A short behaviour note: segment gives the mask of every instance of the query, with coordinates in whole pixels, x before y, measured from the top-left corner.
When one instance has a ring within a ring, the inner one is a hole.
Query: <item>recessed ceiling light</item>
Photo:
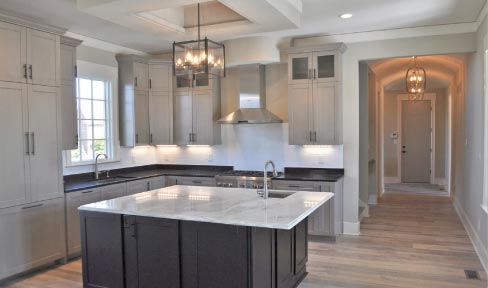
[[[343,13],[345,14],[341,14],[339,17],[343,19],[349,19],[353,17],[353,14],[349,13]]]

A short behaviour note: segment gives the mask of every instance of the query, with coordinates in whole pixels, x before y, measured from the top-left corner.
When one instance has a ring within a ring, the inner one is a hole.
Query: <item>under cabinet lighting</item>
[[[185,145],[188,147],[210,147],[210,145]]]
[[[349,19],[353,17],[353,14],[349,13],[343,13],[345,14],[341,14],[339,17],[343,19]]]

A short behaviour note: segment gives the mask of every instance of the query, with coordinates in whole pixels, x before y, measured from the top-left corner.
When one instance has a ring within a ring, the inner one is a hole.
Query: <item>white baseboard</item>
[[[466,231],[483,266],[486,272],[488,273],[488,247],[484,247],[484,246],[480,238],[471,222],[467,216],[458,200],[454,198],[454,206],[457,213]]]
[[[357,236],[360,235],[360,222],[344,222],[343,225],[343,234],[348,235],[353,235]]]
[[[401,181],[400,177],[384,177],[384,183],[387,184],[394,184],[401,183]]]
[[[368,200],[368,204],[371,205],[376,205],[378,203],[377,200],[377,196],[375,195],[369,195]]]

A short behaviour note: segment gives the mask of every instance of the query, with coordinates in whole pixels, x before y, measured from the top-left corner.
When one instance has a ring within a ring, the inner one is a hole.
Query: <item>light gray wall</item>
[[[385,177],[401,177],[398,174],[397,167],[398,161],[397,148],[400,143],[395,144],[389,137],[391,132],[399,132],[398,121],[398,104],[397,99],[399,95],[405,94],[405,91],[386,91],[384,102],[384,155],[385,159],[384,164],[384,169]],[[435,178],[445,178],[446,172],[446,151],[448,146],[447,137],[448,122],[447,103],[447,89],[432,89],[426,92],[429,93],[435,93],[436,97],[435,106],[436,106],[435,117]]]
[[[377,96],[378,89],[377,84],[377,77],[371,69],[368,69],[368,138],[369,142],[368,151],[368,191],[369,189],[368,203],[372,204],[377,202],[377,163],[379,163],[377,155],[377,125],[376,119],[378,115],[377,106],[378,97]]]
[[[485,269],[488,269],[488,214],[480,205],[483,200],[483,168],[488,164],[484,162],[484,135],[488,128],[484,124],[484,113],[488,113],[488,111],[484,111],[484,100],[486,96],[484,90],[483,76],[485,73],[484,54],[488,47],[484,42],[488,35],[487,22],[485,18],[477,33],[477,51],[468,58],[466,70],[466,84],[465,97],[457,97],[455,104],[457,108],[454,117],[456,126],[455,139],[456,150],[459,157],[456,157],[455,165],[456,176],[454,197],[456,206],[464,217],[465,226],[471,235],[477,249],[485,265]]]
[[[364,203],[368,203],[369,189],[368,183],[369,169],[368,170],[369,162],[369,152],[368,148],[369,144],[368,116],[369,112],[368,104],[369,100],[369,81],[368,76],[369,68],[366,62],[361,62],[359,65],[359,108],[359,125],[360,127],[359,134],[360,132],[359,145],[359,199]]]

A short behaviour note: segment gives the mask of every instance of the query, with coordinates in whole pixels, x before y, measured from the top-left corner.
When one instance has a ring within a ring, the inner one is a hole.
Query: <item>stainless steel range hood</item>
[[[266,98],[265,75],[265,65],[253,64],[251,65],[243,65],[238,68],[240,88],[239,91],[239,109],[220,119],[218,122],[224,124],[254,124],[277,123],[282,123],[281,119],[266,109]]]

